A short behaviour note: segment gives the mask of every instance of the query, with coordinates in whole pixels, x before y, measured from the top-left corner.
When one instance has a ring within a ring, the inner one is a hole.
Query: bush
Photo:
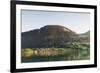
[[[33,55],[33,50],[30,48],[25,48],[27,49],[22,49],[21,52],[22,57],[29,57]]]

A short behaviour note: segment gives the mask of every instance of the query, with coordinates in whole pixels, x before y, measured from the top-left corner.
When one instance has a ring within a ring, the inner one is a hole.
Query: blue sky
[[[69,12],[64,12],[56,11],[58,12],[52,11],[43,11],[29,10],[22,10],[21,14],[22,18],[21,16],[22,20],[22,32],[24,32],[29,31],[34,29],[38,29],[46,25],[59,25],[64,26],[72,30],[77,33],[82,33],[87,32],[90,28],[90,14],[88,13],[83,13]]]

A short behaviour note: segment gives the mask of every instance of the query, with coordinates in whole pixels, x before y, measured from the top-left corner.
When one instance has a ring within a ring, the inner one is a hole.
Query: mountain
[[[88,31],[86,32],[78,35],[81,37],[89,37],[90,35],[90,31]]]
[[[25,32],[22,32],[21,35],[21,47],[24,48],[37,48],[41,47],[39,48],[43,47],[41,48],[46,47],[62,47],[63,44],[69,42],[75,41],[79,41],[80,39],[79,40],[79,36],[83,36],[83,34],[80,35],[75,33],[75,32],[63,26],[57,25],[47,25],[43,27],[42,28],[29,31]],[[84,38],[82,37],[80,37],[80,38]]]
[[[80,41],[83,41],[84,39],[84,42],[90,42],[90,31],[87,31],[87,32],[80,34],[79,35]]]

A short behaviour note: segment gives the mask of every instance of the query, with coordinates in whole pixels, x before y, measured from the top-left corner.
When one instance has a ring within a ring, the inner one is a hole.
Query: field
[[[90,59],[90,48],[89,43],[73,43],[69,44],[66,44],[66,46],[62,48],[56,48],[52,47],[48,48],[22,48],[21,51],[21,58],[22,60],[21,61],[25,63],[28,62],[39,62],[54,61],[64,61],[79,60],[85,60]]]

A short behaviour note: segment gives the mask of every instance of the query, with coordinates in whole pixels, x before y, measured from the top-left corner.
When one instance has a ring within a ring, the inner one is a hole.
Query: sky
[[[56,11],[46,11],[32,10],[22,10],[21,13],[21,20],[22,28],[22,32],[24,32],[36,29],[40,29],[40,28],[45,26],[48,25],[59,25],[64,26],[68,28],[77,33],[84,33],[88,31],[89,31],[90,27],[90,13],[73,12]]]

